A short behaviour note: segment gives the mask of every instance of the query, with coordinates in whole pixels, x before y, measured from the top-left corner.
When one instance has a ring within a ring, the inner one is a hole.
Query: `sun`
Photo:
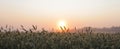
[[[59,24],[60,28],[61,27],[67,26],[66,25],[65,21],[60,21]]]
[[[60,30],[66,30],[67,25],[65,21],[61,20],[63,21],[59,21],[58,24],[58,26]]]

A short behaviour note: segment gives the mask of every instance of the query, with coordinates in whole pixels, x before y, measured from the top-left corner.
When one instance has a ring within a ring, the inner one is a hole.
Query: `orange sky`
[[[120,26],[120,0],[0,0],[0,25],[6,25],[4,24],[13,25],[22,25],[20,24],[27,25],[37,25],[41,27],[50,28],[55,28],[55,25],[56,27],[59,20],[64,20],[66,21],[68,26],[70,27],[68,28],[77,27],[89,26],[96,27],[103,27],[107,26],[105,27],[114,26]]]

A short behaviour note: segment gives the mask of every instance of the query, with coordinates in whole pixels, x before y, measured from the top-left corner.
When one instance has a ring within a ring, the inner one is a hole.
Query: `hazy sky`
[[[56,26],[56,23],[60,20],[65,20],[69,26],[70,27],[76,27],[74,26],[79,27],[87,26],[98,27],[103,27],[107,26],[105,27],[114,26],[119,26],[120,24],[120,0],[0,0],[0,25],[6,25],[4,24],[15,25],[32,25],[32,24],[41,26],[42,27],[46,27],[48,28]]]

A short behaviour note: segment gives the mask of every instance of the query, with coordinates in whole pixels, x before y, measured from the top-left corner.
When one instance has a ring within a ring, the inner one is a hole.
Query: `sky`
[[[83,27],[87,26],[98,27],[105,27],[116,26],[120,26],[120,0],[0,0],[0,25],[11,25],[15,26],[24,25],[37,25],[41,27],[50,28],[55,28],[55,27],[58,22],[58,21],[62,20],[66,21],[66,22],[69,27],[69,28],[76,27]]]

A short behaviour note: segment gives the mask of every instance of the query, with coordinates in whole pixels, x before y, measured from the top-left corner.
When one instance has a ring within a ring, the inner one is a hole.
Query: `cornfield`
[[[18,29],[14,30],[13,31],[10,27],[9,29],[6,25],[6,28],[8,28],[7,30],[2,27],[1,26],[0,33],[0,49],[120,49],[120,33],[101,33],[89,32],[89,31],[88,29],[86,33],[80,32],[73,32],[75,33],[71,32],[50,32],[43,29],[41,30],[43,31],[36,31],[37,29],[37,27],[33,25],[33,28],[28,30],[25,29],[24,26],[21,25],[23,31],[19,31]]]

